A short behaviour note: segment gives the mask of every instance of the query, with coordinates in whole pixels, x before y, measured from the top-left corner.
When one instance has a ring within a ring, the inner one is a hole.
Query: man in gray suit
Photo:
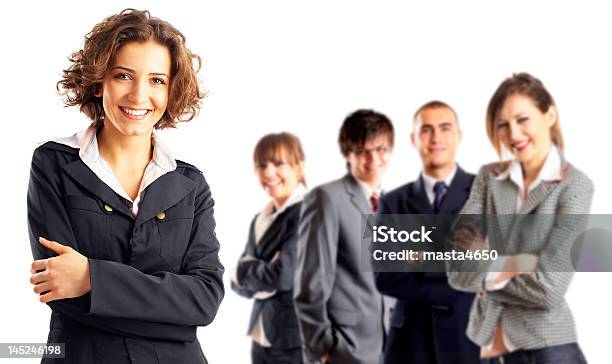
[[[303,200],[298,236],[298,259],[295,276],[294,295],[298,315],[303,336],[307,361],[327,363],[378,364],[381,358],[384,337],[383,318],[383,300],[376,288],[372,273],[360,266],[361,256],[361,226],[363,215],[373,213],[377,210],[381,178],[386,170],[393,146],[394,136],[393,126],[387,116],[372,110],[356,110],[345,119],[340,131],[339,139],[340,149],[347,162],[348,173],[344,177],[313,189]]]

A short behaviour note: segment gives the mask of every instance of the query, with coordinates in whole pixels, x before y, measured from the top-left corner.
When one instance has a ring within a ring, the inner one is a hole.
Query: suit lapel
[[[130,218],[134,218],[124,199],[114,192],[111,188],[101,181],[97,175],[87,167],[83,161],[79,159],[63,166],[64,171],[75,181],[115,210],[120,212]]]
[[[251,225],[250,225],[247,243],[245,251],[245,255],[248,256],[255,256],[256,252],[255,251],[255,224],[257,217],[257,215],[252,221]]]
[[[255,246],[256,258],[264,258],[270,253],[269,250],[277,251],[276,246],[282,243],[278,237],[282,235],[284,230],[284,225],[283,223],[285,211],[280,215],[275,218],[275,219],[261,237],[260,241],[256,244],[254,239],[253,241]]]
[[[162,176],[146,188],[144,197],[140,204],[139,211],[135,223],[135,227],[159,214],[158,213],[166,210],[174,205],[194,189],[196,185],[193,181],[186,177],[176,171],[173,171]],[[108,186],[92,171],[79,159],[62,167],[64,171],[79,184],[96,196],[115,210],[120,212],[130,218],[134,219],[131,210],[125,202],[125,200],[116,193]]]
[[[500,180],[494,179],[492,182],[492,191],[493,199],[495,206],[495,214],[515,214],[518,194],[518,188],[508,179],[504,179]]]
[[[495,242],[508,241],[510,232],[515,221],[518,189],[514,183],[508,179],[497,180],[493,175],[493,179],[491,187],[494,205],[494,210],[484,217],[487,221],[486,226],[487,231],[499,233],[492,240],[493,247],[497,249],[503,249],[503,246],[497,246]],[[488,215],[493,214],[494,216]]]
[[[403,206],[401,206],[399,211],[394,211],[393,214],[410,214],[412,219],[424,225],[431,223],[420,214],[426,214],[430,215],[434,214],[433,209],[428,199],[425,191],[424,184],[420,176],[417,180],[408,184],[406,189],[401,198]],[[399,221],[396,222],[397,226],[402,226],[404,217],[398,217]],[[410,224],[416,224],[414,221]]]
[[[567,162],[561,154],[560,156],[560,165],[561,171],[559,179],[549,180],[542,180],[538,186],[528,193],[527,197],[520,210],[519,213],[524,214],[530,213],[534,209],[542,203],[548,196],[559,184],[565,177],[569,168],[569,166]]]
[[[425,186],[421,176],[414,182],[410,184],[407,193],[407,197],[405,201],[408,206],[407,211],[415,211],[419,214],[432,214],[434,213],[432,205],[430,203],[425,190]]]
[[[561,177],[557,180],[542,180],[537,187],[527,193],[527,197],[518,212],[516,210],[517,194],[519,193],[518,188],[508,177],[501,180],[494,180],[493,189],[493,195],[497,209],[496,213],[527,214],[543,202],[554,188],[564,179],[567,172],[568,166],[567,162],[561,156]]]
[[[343,179],[345,187],[347,192],[350,196],[350,199],[354,206],[363,214],[372,214],[369,202],[366,200],[361,188],[356,180],[351,174],[347,174]]]
[[[527,198],[519,211],[519,214],[527,214],[530,212],[545,200],[553,189],[558,185],[554,182],[541,182],[537,187],[528,193]]]
[[[457,171],[447,191],[441,206],[440,211],[441,214],[452,214],[458,211],[460,211],[466,200],[469,195],[472,181],[467,173],[466,173],[459,167],[457,167]]]
[[[181,200],[196,187],[196,183],[175,170],[160,177],[145,189],[145,194],[140,206],[136,220],[135,227],[148,220],[171,207]]]

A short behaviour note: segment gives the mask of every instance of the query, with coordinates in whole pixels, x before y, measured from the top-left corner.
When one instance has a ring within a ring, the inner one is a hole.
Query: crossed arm
[[[78,243],[75,239],[66,210],[62,202],[58,172],[59,168],[45,152],[39,149],[33,155],[28,196],[28,222],[31,247],[35,260],[31,267],[32,271],[31,281],[35,286],[35,292],[41,294],[40,299],[53,309],[80,323],[121,335],[183,341],[192,341],[195,337],[195,328],[199,325],[206,325],[213,320],[224,293],[222,281],[223,268],[218,259],[219,245],[214,235],[213,203],[208,186],[202,175],[198,177],[194,220],[190,242],[180,274],[168,272],[146,274],[131,266],[117,262],[93,259],[89,259],[78,252]]]

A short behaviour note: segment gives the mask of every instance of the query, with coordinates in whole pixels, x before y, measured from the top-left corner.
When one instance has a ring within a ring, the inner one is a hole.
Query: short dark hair
[[[486,128],[489,139],[501,158],[501,144],[497,137],[495,126],[500,111],[508,97],[515,94],[519,94],[530,98],[536,106],[542,113],[547,113],[551,106],[555,106],[555,102],[551,95],[539,79],[527,73],[517,73],[505,79],[499,86],[491,98],[488,105],[486,115]],[[564,143],[559,122],[558,119],[550,129],[552,143],[558,147],[561,152],[564,148]]]
[[[389,118],[385,115],[379,112],[369,109],[359,109],[348,115],[345,119],[340,130],[338,142],[342,153],[345,158],[352,151],[363,146],[368,141],[380,135],[387,135],[389,140],[390,147],[393,147],[394,141],[394,131],[393,126]]]
[[[201,58],[186,47],[184,35],[170,24],[158,18],[152,17],[148,11],[140,11],[132,9],[125,9],[118,14],[112,15],[96,25],[86,36],[83,48],[73,53],[69,59],[72,64],[63,72],[63,76],[56,87],[65,96],[64,103],[68,106],[79,106],[81,112],[85,113],[97,125],[105,115],[101,98],[96,96],[110,67],[119,49],[127,43],[152,41],[167,48],[171,56],[171,71],[169,87],[168,105],[164,114],[154,127],[160,129],[176,126],[178,121],[189,121],[197,115],[200,107],[200,101],[206,94],[199,89],[199,81],[196,75],[201,66]]]
[[[417,118],[422,111],[430,109],[437,109],[444,108],[448,109],[452,112],[455,117],[455,121],[457,122],[457,126],[458,126],[458,121],[459,123],[458,116],[455,110],[448,104],[442,101],[438,100],[433,100],[424,104],[417,109],[413,116],[413,123]]]

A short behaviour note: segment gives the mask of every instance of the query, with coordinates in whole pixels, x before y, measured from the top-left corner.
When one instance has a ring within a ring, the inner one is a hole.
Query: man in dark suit
[[[294,290],[294,299],[303,336],[307,362],[319,362],[336,364],[378,364],[382,356],[384,332],[382,313],[382,295],[377,291],[372,273],[361,268],[362,245],[361,224],[365,216],[377,208],[381,178],[387,168],[393,144],[394,130],[389,119],[383,114],[370,110],[357,110],[346,118],[340,130],[339,143],[349,171],[344,177],[326,184],[319,186],[306,195],[302,204],[301,219],[298,232],[298,257],[296,267]]]
[[[466,337],[468,315],[474,296],[452,289],[448,284],[446,272],[377,272],[375,276],[377,288],[384,294],[397,298],[391,319],[384,357],[384,364],[403,363],[436,364],[466,364],[479,363],[479,349]],[[420,155],[423,170],[418,179],[389,192],[382,197],[378,213],[383,214],[455,214],[459,212],[468,198],[474,176],[467,173],[456,164],[455,155],[462,136],[455,111],[448,104],[438,101],[431,101],[418,109],[414,116],[411,140]]]

